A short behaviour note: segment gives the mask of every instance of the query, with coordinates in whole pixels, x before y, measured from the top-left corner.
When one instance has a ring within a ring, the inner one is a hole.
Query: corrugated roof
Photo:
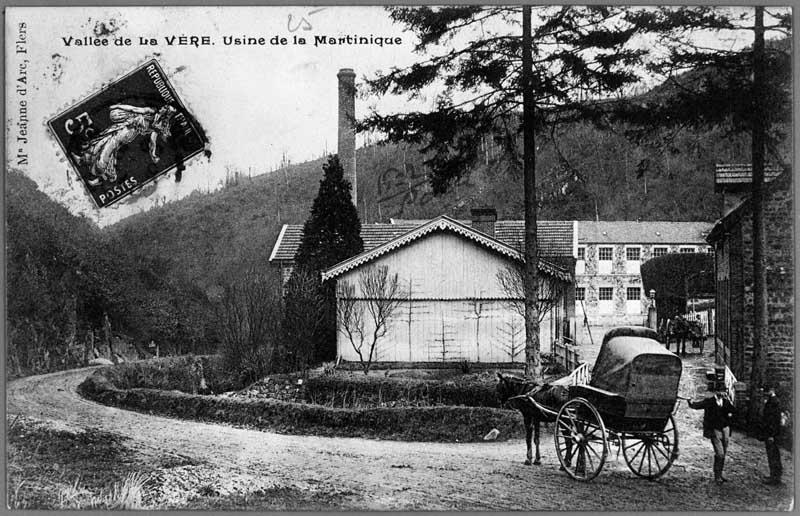
[[[705,239],[714,224],[705,222],[644,221],[640,222],[632,221],[578,221],[578,244],[594,243],[637,244],[691,244],[696,245],[707,244]]]
[[[716,164],[715,171],[715,184],[748,184],[752,182],[752,164],[748,163],[738,163],[736,164]],[[764,171],[764,178],[766,182],[771,181],[783,171],[782,168],[774,165],[766,165]]]
[[[573,225],[571,221],[537,221],[537,234],[539,246],[539,255],[556,257],[573,256]],[[429,220],[393,219],[391,224],[376,223],[362,225],[361,234],[364,245],[364,251],[368,251],[431,221]],[[285,224],[273,248],[269,261],[280,260],[292,261],[299,247],[303,232],[303,225]],[[495,238],[501,242],[521,252],[524,250],[524,221],[496,221]],[[470,221],[455,221],[469,227]]]
[[[518,250],[467,225],[446,216],[442,215],[370,250],[365,251],[334,266],[324,272],[322,276],[325,281],[369,262],[382,255],[409,244],[419,238],[436,231],[448,231],[469,239],[487,248],[520,262],[524,261],[523,254]],[[564,281],[571,281],[572,277],[570,272],[555,264],[540,258],[538,266],[539,270],[554,276]]]

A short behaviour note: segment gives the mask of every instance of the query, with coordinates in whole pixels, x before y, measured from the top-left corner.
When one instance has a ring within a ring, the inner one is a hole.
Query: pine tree
[[[792,127],[792,68],[793,58],[791,46],[792,12],[785,8],[766,9],[762,6],[732,10],[709,7],[688,6],[684,7],[665,7],[637,13],[636,20],[643,29],[658,35],[668,50],[666,56],[651,63],[650,68],[666,76],[665,86],[655,95],[649,95],[643,101],[612,105],[609,111],[616,119],[632,124],[641,135],[659,134],[654,129],[670,129],[673,136],[686,127],[723,127],[733,134],[749,134],[751,142],[752,178],[751,186],[753,255],[753,321],[751,374],[749,380],[749,398],[748,417],[752,421],[757,419],[760,406],[758,392],[766,376],[766,358],[768,315],[767,310],[766,245],[763,204],[764,166],[767,158],[788,167],[791,161],[786,143]],[[697,33],[702,32],[753,35],[752,47],[743,49],[715,48],[699,43]],[[788,37],[767,42],[764,35],[768,33]],[[771,19],[765,24],[765,12]]]
[[[389,7],[390,16],[418,37],[415,51],[425,56],[420,62],[379,75],[367,83],[375,94],[406,94],[412,99],[421,97],[429,86],[442,85],[444,89],[430,110],[389,115],[372,114],[359,124],[360,129],[378,130],[386,134],[389,140],[421,143],[434,194],[441,194],[457,183],[482,158],[481,141],[488,134],[494,134],[523,175],[525,220],[526,375],[541,380],[537,303],[538,295],[536,224],[537,215],[535,133],[554,127],[566,116],[582,112],[585,104],[594,102],[639,80],[634,68],[644,52],[629,45],[638,28],[629,22],[625,8],[601,6],[530,6],[516,7],[448,6],[444,7]],[[517,156],[516,144],[518,132],[524,136],[522,159]]]
[[[321,271],[363,251],[363,243],[360,235],[361,225],[356,208],[351,201],[351,185],[344,177],[344,172],[337,156],[333,155],[323,167],[324,174],[317,196],[313,202],[310,216],[305,223],[303,236],[295,258],[295,267],[286,288],[285,320],[287,341],[292,343],[290,364],[294,367],[304,368],[311,363],[334,359],[336,351],[336,302],[334,285],[321,283]]]
[[[319,273],[341,261],[360,253],[363,249],[363,243],[360,235],[361,225],[356,208],[351,200],[351,185],[344,177],[344,172],[337,155],[333,155],[323,167],[324,174],[317,196],[313,202],[310,216],[305,223],[302,241],[295,257],[295,269]]]

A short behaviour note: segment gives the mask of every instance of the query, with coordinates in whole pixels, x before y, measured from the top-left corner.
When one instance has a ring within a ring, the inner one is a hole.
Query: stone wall
[[[792,204],[790,184],[776,184],[765,192],[765,222],[766,244],[765,254],[768,298],[767,303],[768,320],[765,353],[767,378],[779,383],[783,392],[793,391],[794,365],[794,318]],[[730,330],[722,336],[716,359],[723,362],[726,358],[738,380],[747,381],[751,373],[753,330],[753,294],[752,213],[749,209],[728,232],[718,246],[725,252],[718,257],[717,267],[729,267],[729,285],[721,285],[731,291],[727,299],[720,299],[720,303],[726,303],[729,321],[719,320],[720,328],[729,325]],[[718,273],[718,286],[721,278]]]

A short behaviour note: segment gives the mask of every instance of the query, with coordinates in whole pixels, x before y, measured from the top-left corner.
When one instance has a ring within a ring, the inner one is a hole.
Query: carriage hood
[[[682,369],[681,359],[669,351],[658,341],[656,332],[645,327],[623,327],[610,330],[604,338],[592,372],[590,385],[602,389],[625,396],[636,383],[651,378],[658,377],[661,392],[655,393],[657,397],[674,398],[677,394],[677,389]],[[647,386],[639,385],[637,391],[648,390]],[[662,392],[666,390],[674,392]]]

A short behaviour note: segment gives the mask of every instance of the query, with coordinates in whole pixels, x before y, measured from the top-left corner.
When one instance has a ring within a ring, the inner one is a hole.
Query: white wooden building
[[[358,303],[369,303],[360,291],[359,274],[372,267],[386,267],[390,275],[397,274],[402,298],[388,323],[386,335],[378,342],[375,362],[460,362],[501,363],[524,362],[525,323],[517,307],[523,299],[510,294],[499,284],[498,273],[523,262],[523,254],[513,247],[483,232],[445,216],[440,216],[328,269],[323,275],[323,279],[354,286],[350,296]],[[559,335],[573,295],[573,288],[563,288],[557,305],[542,322],[540,335],[542,351],[549,351],[551,342]],[[541,281],[563,282],[565,286],[572,285],[572,272],[545,260],[540,260],[539,267]],[[336,341],[340,360],[359,361],[358,356],[341,327]],[[337,287],[337,297],[343,296],[342,289]],[[370,325],[370,317],[365,317],[365,325]]]

